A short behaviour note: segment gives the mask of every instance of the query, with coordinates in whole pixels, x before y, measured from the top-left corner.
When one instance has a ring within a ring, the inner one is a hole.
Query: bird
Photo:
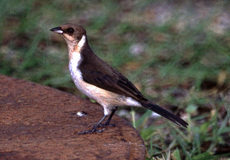
[[[182,119],[166,110],[144,97],[140,91],[122,74],[100,58],[95,54],[89,45],[85,29],[80,25],[71,23],[67,23],[51,29],[49,30],[62,36],[67,44],[68,49],[69,65],[69,70],[73,81],[77,88],[84,94],[90,98],[93,99],[102,106],[104,110],[104,114],[102,118],[94,125],[92,129],[84,131],[79,132],[79,134],[89,134],[104,131],[97,128],[104,127],[109,125],[112,118],[118,107],[126,106],[141,107],[148,109],[162,116],[178,125],[186,128],[189,124]],[[104,124],[102,122],[107,118]]]

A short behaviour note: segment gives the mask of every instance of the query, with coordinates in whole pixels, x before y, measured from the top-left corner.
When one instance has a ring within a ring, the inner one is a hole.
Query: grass
[[[90,43],[95,53],[124,74],[139,88],[146,97],[158,103],[163,104],[189,122],[189,126],[187,130],[179,128],[173,124],[162,119],[153,117],[150,111],[131,108],[129,116],[125,116],[139,132],[144,140],[148,151],[147,159],[208,159],[228,159],[230,150],[230,128],[229,121],[230,113],[229,109],[230,49],[229,29],[226,19],[221,21],[221,17],[229,8],[228,1],[212,2],[210,7],[201,2],[194,5],[192,1],[187,1],[181,4],[165,1],[123,1],[115,2],[104,1],[92,3],[69,0],[64,1],[56,0],[48,2],[33,0],[28,1],[2,0],[0,4],[0,29],[0,73],[11,76],[39,83],[80,95],[73,84],[68,71],[67,47],[63,40],[48,30],[66,22],[75,22],[83,25],[87,30]],[[167,103],[175,105],[170,107]],[[204,11],[199,13],[199,9]],[[117,113],[121,114],[122,110]]]

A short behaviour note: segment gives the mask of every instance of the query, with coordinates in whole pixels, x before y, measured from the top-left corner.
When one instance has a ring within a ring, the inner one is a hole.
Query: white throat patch
[[[79,52],[81,50],[86,41],[86,36],[84,34],[78,44]]]

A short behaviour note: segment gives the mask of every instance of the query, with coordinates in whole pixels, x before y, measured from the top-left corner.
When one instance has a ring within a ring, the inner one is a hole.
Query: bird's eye
[[[73,34],[74,30],[73,28],[69,28],[65,31],[68,32],[66,33]]]

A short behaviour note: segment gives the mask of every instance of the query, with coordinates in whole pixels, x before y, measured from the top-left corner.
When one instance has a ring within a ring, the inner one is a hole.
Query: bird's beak
[[[56,33],[61,34],[63,33],[63,29],[62,31],[61,27],[57,27],[53,28],[49,31],[52,31]]]

